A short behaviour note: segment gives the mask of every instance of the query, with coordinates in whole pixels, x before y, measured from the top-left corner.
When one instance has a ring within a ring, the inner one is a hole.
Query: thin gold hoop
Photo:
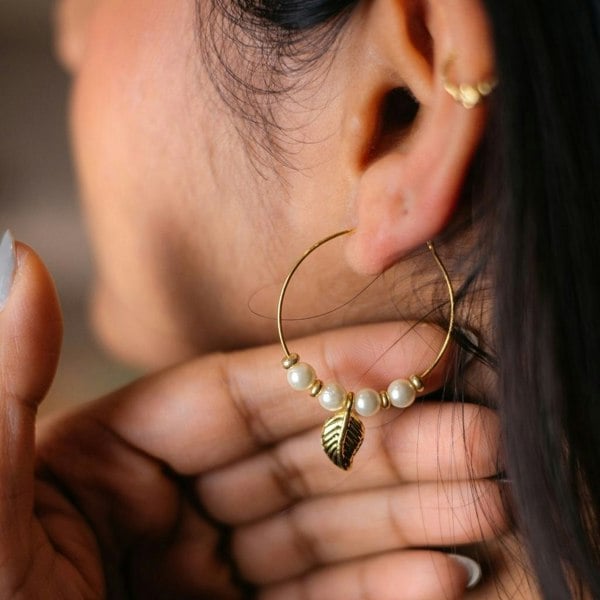
[[[413,404],[417,394],[425,390],[424,380],[438,364],[446,351],[450,342],[454,325],[455,313],[454,291],[450,277],[437,252],[432,241],[427,241],[427,246],[443,276],[449,296],[449,319],[447,332],[443,343],[436,357],[429,367],[419,374],[414,374],[405,379],[397,379],[391,382],[387,389],[379,392],[371,389],[362,389],[355,393],[346,391],[338,382],[324,384],[317,376],[313,366],[301,361],[299,355],[290,351],[284,337],[282,316],[285,297],[291,280],[304,261],[315,251],[328,242],[352,232],[354,230],[344,230],[331,235],[321,240],[309,248],[294,265],[283,282],[277,306],[277,326],[280,343],[284,353],[281,363],[287,373],[288,382],[293,389],[300,391],[308,391],[312,397],[317,397],[322,407],[337,413],[325,422],[322,431],[322,445],[327,455],[334,464],[344,470],[349,469],[356,454],[364,439],[364,426],[358,416],[370,416],[382,409],[387,409],[392,406],[403,409]]]

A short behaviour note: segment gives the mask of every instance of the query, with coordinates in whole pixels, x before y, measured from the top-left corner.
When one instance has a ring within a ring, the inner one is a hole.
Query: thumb
[[[55,288],[49,273],[37,255],[28,247],[22,244],[15,244],[10,233],[6,232],[0,245],[0,317],[0,401],[4,409],[0,418],[6,417],[11,408],[21,406],[34,413],[49,388],[56,370],[62,336],[62,319]]]
[[[62,335],[62,319],[55,289],[48,272],[36,254],[27,246],[15,243],[8,231],[0,241],[0,565],[6,569],[28,549],[27,529],[30,525],[33,506],[33,486],[35,419],[37,407],[50,385],[56,370]]]

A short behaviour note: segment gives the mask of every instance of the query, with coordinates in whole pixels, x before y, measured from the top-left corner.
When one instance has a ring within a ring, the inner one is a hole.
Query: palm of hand
[[[418,549],[475,543],[496,538],[506,527],[496,485],[487,479],[496,469],[497,420],[491,411],[466,404],[457,411],[451,404],[421,403],[398,417],[379,415],[371,421],[364,446],[350,475],[334,469],[320,451],[318,437],[323,415],[316,403],[296,404],[297,398],[274,367],[279,361],[279,349],[270,347],[229,355],[208,356],[151,377],[43,426],[36,439],[37,462],[34,466],[35,407],[44,394],[56,365],[59,325],[58,310],[46,272],[30,252],[20,260],[30,267],[27,276],[15,280],[11,303],[0,315],[0,364],[4,365],[0,475],[5,490],[0,499],[0,596],[4,598],[185,598],[236,599],[246,592],[232,582],[232,568],[255,585],[262,600],[378,598],[401,598],[464,598],[466,575],[445,553]],[[388,348],[398,353],[371,369],[375,378],[390,379],[389,364],[411,373],[423,352],[438,347],[433,328],[410,333],[397,345],[398,325],[380,324],[305,340],[303,352],[316,358],[323,376],[344,382]],[[353,355],[356,336],[369,336],[373,357]],[[497,597],[489,587],[474,593],[473,598]],[[454,443],[458,426],[462,434],[461,443]]]
[[[47,590],[47,598],[184,598],[213,599],[242,597],[232,582],[230,565],[223,551],[226,531],[204,517],[193,496],[194,480],[177,475],[165,465],[131,447],[94,419],[77,417],[55,426],[77,433],[66,436],[49,432],[42,434],[48,440],[41,445],[37,484],[36,509],[38,520],[33,529],[36,540],[31,546],[38,549],[34,557],[40,570],[49,569],[45,574],[29,569],[28,576],[32,592],[23,587],[23,598],[37,597],[36,587],[40,580],[56,583],[57,590]]]

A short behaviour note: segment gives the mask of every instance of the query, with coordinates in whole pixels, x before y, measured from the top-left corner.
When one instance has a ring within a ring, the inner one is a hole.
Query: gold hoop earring
[[[279,340],[285,356],[280,363],[287,372],[287,379],[292,388],[299,391],[308,391],[312,397],[317,397],[322,407],[337,414],[325,421],[321,437],[323,449],[331,461],[341,469],[348,470],[364,439],[364,425],[358,416],[367,417],[373,415],[381,409],[387,409],[392,406],[403,409],[413,404],[417,394],[425,390],[424,381],[437,365],[448,348],[454,325],[455,304],[453,287],[447,271],[436,251],[432,241],[428,241],[427,246],[443,276],[449,295],[449,322],[445,339],[436,357],[429,367],[419,374],[413,374],[406,378],[394,379],[384,392],[366,388],[355,393],[347,391],[337,382],[324,383],[318,378],[314,369],[310,364],[300,361],[299,355],[290,351],[284,337],[282,321],[282,315],[284,299],[291,280],[305,259],[325,243],[352,232],[345,230],[329,236],[311,246],[293,266],[283,283],[277,306],[277,323]]]

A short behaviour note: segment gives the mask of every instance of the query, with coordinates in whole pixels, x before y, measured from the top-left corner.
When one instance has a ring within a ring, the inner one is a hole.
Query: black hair
[[[503,429],[502,441],[515,515],[544,598],[600,597],[600,224],[600,4],[595,0],[582,0],[577,3],[530,0],[483,0],[493,31],[498,79],[501,83],[491,99],[489,129],[479,157],[481,196],[471,199],[481,232],[471,284],[475,288],[481,273],[492,280],[493,343],[498,375],[498,407]],[[225,38],[235,45],[243,44],[237,66],[218,58],[232,85],[217,84],[222,97],[248,121],[269,132],[263,146],[274,147],[278,129],[273,109],[279,95],[293,89],[293,73],[310,70],[334,44],[357,0],[213,0],[212,4],[230,28]],[[256,94],[266,100],[267,109],[257,112]],[[226,56],[216,44],[207,55]],[[249,63],[248,48],[257,53]]]
[[[196,0],[201,35],[199,39],[204,63],[220,98],[236,118],[233,123],[240,133],[240,138],[254,164],[270,166],[269,160],[274,159],[289,168],[294,168],[293,160],[289,160],[283,150],[284,143],[294,136],[294,131],[283,127],[277,115],[283,100],[294,100],[294,93],[300,86],[304,89],[319,84],[327,69],[328,52],[336,43],[353,6],[357,4],[357,0],[293,0],[289,1],[269,0]]]
[[[504,444],[520,528],[529,547],[529,554],[545,598],[572,598],[585,593],[600,599],[600,368],[600,247],[598,243],[600,228],[600,48],[598,3],[593,0],[576,3],[509,0],[485,0],[495,39],[497,70],[501,81],[494,113],[497,151],[495,181],[497,188],[489,224],[494,233],[490,257],[495,273],[495,321]]]
[[[249,14],[253,14],[276,26],[289,31],[296,31],[307,30],[328,22],[339,15],[356,2],[353,0],[332,0],[328,1],[318,0],[292,0],[283,2],[279,0],[264,0],[260,2],[249,0],[241,0],[238,4]]]

